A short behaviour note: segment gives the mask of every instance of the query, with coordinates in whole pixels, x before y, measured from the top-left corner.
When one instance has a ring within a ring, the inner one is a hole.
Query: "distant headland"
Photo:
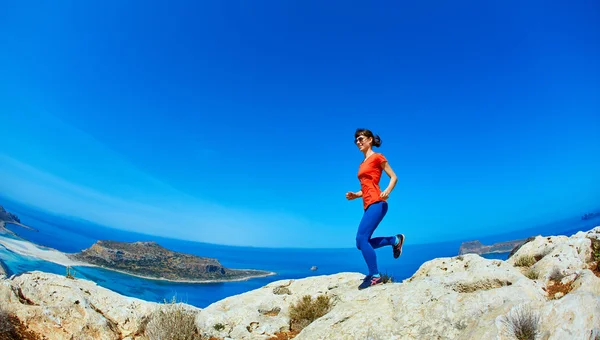
[[[459,255],[469,254],[468,253],[481,255],[485,254],[496,253],[507,253],[512,251],[516,247],[522,244],[527,240],[524,239],[522,240],[518,240],[508,241],[496,243],[492,245],[484,245],[479,241],[477,240],[465,242],[462,243],[459,250]]]
[[[581,220],[588,220],[593,218],[600,217],[600,212],[591,212],[593,213],[588,213],[583,215],[581,218]]]
[[[12,213],[5,210],[3,206],[0,205],[0,232],[4,231],[14,235],[10,230],[6,229],[5,226],[7,224],[11,224],[19,226],[33,231],[37,231],[35,229],[25,225],[21,223],[21,222],[18,216]]]

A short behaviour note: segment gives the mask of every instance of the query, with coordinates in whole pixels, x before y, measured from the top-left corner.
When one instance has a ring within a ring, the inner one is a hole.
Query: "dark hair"
[[[355,139],[359,136],[364,136],[369,138],[373,138],[373,144],[371,144],[375,147],[380,147],[382,142],[380,137],[378,135],[374,135],[370,130],[361,128],[358,128],[355,133]]]

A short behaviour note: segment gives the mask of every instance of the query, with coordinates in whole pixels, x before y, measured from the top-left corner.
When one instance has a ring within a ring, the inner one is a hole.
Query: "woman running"
[[[362,190],[355,192],[346,192],[346,199],[351,200],[362,197],[363,201],[364,214],[358,228],[356,239],[356,246],[362,253],[368,268],[368,274],[357,289],[364,289],[382,282],[381,276],[378,270],[375,249],[385,246],[392,246],[394,259],[401,255],[404,241],[404,234],[399,234],[395,236],[371,238],[373,233],[387,212],[388,208],[387,200],[397,181],[397,177],[385,157],[380,153],[375,153],[372,148],[381,146],[381,140],[379,136],[374,136],[370,130],[364,129],[357,129],[355,133],[355,143],[364,155],[364,159],[359,167],[358,176]],[[383,192],[380,188],[379,183],[383,170],[390,178],[390,183]]]

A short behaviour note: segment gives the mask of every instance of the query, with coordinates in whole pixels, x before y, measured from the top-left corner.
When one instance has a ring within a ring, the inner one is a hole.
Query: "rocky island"
[[[197,256],[188,254],[174,252],[165,248],[154,242],[135,242],[131,243],[101,240],[79,253],[67,255],[71,260],[89,263],[101,267],[151,279],[162,279],[172,281],[194,282],[205,281],[232,281],[272,275],[275,273],[258,270],[240,269],[231,269],[223,267],[217,259]]]
[[[478,239],[473,241],[463,242],[460,247],[459,251],[459,255],[470,254],[476,254],[480,255],[494,253],[506,253],[510,252],[518,246],[523,244],[527,240],[518,240],[508,241],[496,243],[492,245],[483,245]]]

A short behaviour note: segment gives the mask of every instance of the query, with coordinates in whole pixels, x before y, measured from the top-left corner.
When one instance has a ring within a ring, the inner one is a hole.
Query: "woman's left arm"
[[[381,192],[380,197],[386,199],[387,199],[390,193],[391,193],[395,186],[397,182],[397,177],[391,166],[390,167],[389,162],[386,161],[382,163],[382,167],[383,169],[390,178],[390,181],[388,186],[385,190]]]

